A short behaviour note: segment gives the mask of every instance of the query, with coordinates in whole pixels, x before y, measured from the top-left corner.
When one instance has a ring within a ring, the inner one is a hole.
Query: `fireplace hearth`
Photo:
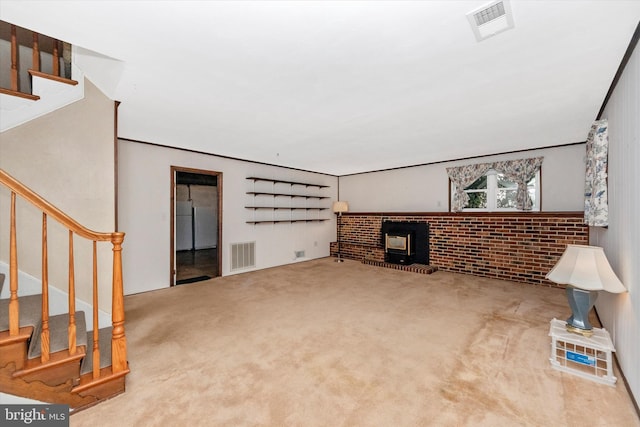
[[[428,223],[383,221],[382,226],[382,244],[384,248],[385,258],[385,262],[398,264],[409,265],[415,263],[429,265],[429,227]]]

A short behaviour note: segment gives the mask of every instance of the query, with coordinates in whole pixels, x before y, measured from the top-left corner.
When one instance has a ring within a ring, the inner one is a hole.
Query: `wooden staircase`
[[[126,342],[124,326],[124,304],[121,259],[121,247],[125,233],[117,232],[103,233],[92,231],[84,227],[0,169],[0,185],[10,191],[9,276],[0,275],[0,288],[8,282],[10,298],[0,299],[0,391],[49,403],[67,404],[74,410],[88,407],[125,391],[125,377],[129,370],[126,353]],[[16,203],[18,195],[42,212],[42,240],[33,246],[42,246],[42,290],[40,294],[19,296]],[[48,275],[49,267],[47,230],[48,218],[52,218],[67,229],[69,234],[68,279],[68,312],[50,316]],[[86,332],[85,312],[75,310],[74,237],[91,240],[93,249],[92,320],[93,330]],[[112,325],[99,330],[98,301],[98,262],[97,251],[98,243],[112,244]]]

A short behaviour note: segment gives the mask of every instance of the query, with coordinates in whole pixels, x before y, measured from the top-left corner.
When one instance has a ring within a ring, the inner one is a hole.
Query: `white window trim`
[[[488,177],[487,182],[487,208],[464,208],[461,212],[524,212],[516,208],[497,208],[497,193],[498,189],[497,182],[497,178],[498,172],[492,169],[483,174]],[[535,199],[531,211],[540,212],[540,193],[541,173],[539,169],[535,176],[536,181],[535,192]],[[451,181],[451,204],[456,190],[456,185]],[[485,190],[472,190],[468,192],[485,192]]]

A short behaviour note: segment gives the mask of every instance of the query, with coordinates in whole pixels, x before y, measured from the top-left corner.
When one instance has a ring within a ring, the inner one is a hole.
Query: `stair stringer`
[[[92,356],[86,354],[86,346],[80,346],[73,356],[67,349],[51,354],[51,358],[46,365],[39,365],[38,362],[27,365],[22,369],[18,369],[15,360],[0,366],[0,388],[3,392],[0,396],[0,403],[4,404],[7,399],[15,403],[28,403],[34,400],[45,403],[65,404],[69,405],[72,411],[86,408],[125,392],[125,376],[130,372],[128,368],[113,374],[111,366],[100,369],[100,377],[94,380],[91,373],[81,374],[81,359]],[[30,359],[31,363],[39,359]]]
[[[16,96],[0,93],[0,132],[4,132],[10,129],[47,114],[84,98],[84,73],[74,64],[72,64],[72,76],[78,83],[76,86],[37,76],[32,76],[32,94],[40,97],[39,101],[22,98]]]
[[[48,385],[39,380],[31,381],[21,378],[17,378],[13,377],[14,368],[11,364],[4,367],[0,367],[0,382],[4,391],[8,392],[12,400],[18,400],[22,397],[48,403],[66,404],[75,409],[83,409],[111,397],[124,391],[124,375],[109,384],[110,388],[106,392],[100,389],[95,392],[88,390],[81,394],[73,390],[76,384],[77,380],[70,378],[65,382],[60,383],[56,385]]]

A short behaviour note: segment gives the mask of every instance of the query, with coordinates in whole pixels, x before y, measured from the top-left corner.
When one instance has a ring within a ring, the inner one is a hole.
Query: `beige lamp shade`
[[[335,201],[333,204],[332,208],[334,213],[337,213],[348,212],[348,202],[346,201]]]
[[[545,277],[549,280],[559,284],[571,285],[576,288],[589,291],[594,291],[603,290],[613,293],[620,293],[627,290],[613,271],[605,255],[603,248],[594,246],[578,245],[573,245],[569,244],[561,258],[553,268]]]

